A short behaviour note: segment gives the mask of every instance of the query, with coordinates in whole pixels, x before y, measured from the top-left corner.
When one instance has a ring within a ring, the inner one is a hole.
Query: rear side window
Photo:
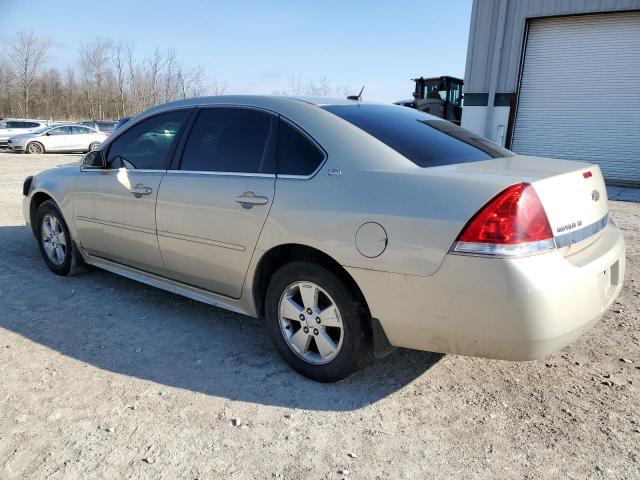
[[[16,121],[8,121],[10,122],[6,122],[6,128],[35,128],[39,126],[40,124],[34,122]]]
[[[97,122],[97,124],[98,130],[103,131],[113,131],[115,127],[115,122]]]
[[[330,105],[323,108],[358,127],[384,143],[420,167],[431,167],[471,162],[504,157],[513,156],[513,153],[475,134],[446,121],[411,108],[396,106],[355,104],[353,105]]]
[[[73,134],[87,134],[94,133],[94,131],[86,127],[74,126],[73,125],[72,130]]]
[[[144,120],[124,132],[111,143],[107,156],[107,162],[111,168],[143,169],[162,170],[167,168],[169,161],[169,153],[180,129],[191,112],[187,110],[177,110],[159,114]]]
[[[306,176],[311,174],[317,169],[324,159],[324,153],[309,139],[301,132],[286,121],[280,120],[278,130],[277,155],[277,167],[279,175],[289,175]]]
[[[72,131],[70,126],[65,126],[61,127],[55,128],[49,131],[48,130],[47,135],[51,136],[64,135],[69,135],[73,132]]]
[[[243,173],[275,173],[275,147],[274,136],[277,117],[265,112],[239,108],[211,108],[202,110],[199,114],[188,137],[180,166],[180,170]]]

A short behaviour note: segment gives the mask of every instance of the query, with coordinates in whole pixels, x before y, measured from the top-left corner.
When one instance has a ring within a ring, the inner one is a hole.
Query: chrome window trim
[[[308,175],[274,174],[266,174],[242,172],[219,172],[193,171],[174,169],[167,169],[166,172],[177,172],[222,175],[253,176],[257,177],[266,176],[287,179],[307,180],[315,177],[327,162],[328,158],[328,152],[309,133],[296,123],[282,114],[268,108],[259,106],[223,103],[217,104],[196,103],[188,106],[181,105],[176,107],[163,109],[155,111],[138,119],[134,122],[130,121],[118,130],[117,135],[112,135],[107,138],[101,146],[100,150],[107,150],[112,142],[114,141],[126,131],[141,122],[155,115],[171,111],[180,110],[219,108],[239,108],[264,112],[278,116],[280,121],[285,121],[299,132],[315,145],[323,155],[323,159],[315,170]],[[81,168],[82,171],[88,171],[93,169],[86,170]],[[276,171],[277,169],[277,160],[276,162]]]
[[[116,169],[110,168],[90,168],[92,167],[86,168],[81,165],[80,168],[81,172],[114,172],[125,171],[145,173],[164,173],[168,171],[165,169],[128,169],[125,167],[121,167]]]
[[[275,178],[276,174],[247,173],[243,172],[235,172],[213,171],[205,171],[183,170],[166,170],[167,174],[186,174],[203,175],[226,176],[258,177],[265,178]]]

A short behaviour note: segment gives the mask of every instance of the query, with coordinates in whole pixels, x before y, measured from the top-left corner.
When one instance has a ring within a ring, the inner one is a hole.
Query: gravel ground
[[[4,153],[0,155],[0,461],[1,479],[152,478],[180,479],[237,478],[490,478],[640,478],[640,204],[611,202],[612,216],[624,231],[627,244],[627,277],[622,295],[600,323],[576,343],[542,362],[513,363],[400,350],[339,384],[320,385],[291,372],[272,349],[260,321],[230,313],[97,270],[74,278],[58,278],[46,269],[31,235],[24,228],[20,206],[22,181],[26,175],[79,158],[72,155],[27,156]]]

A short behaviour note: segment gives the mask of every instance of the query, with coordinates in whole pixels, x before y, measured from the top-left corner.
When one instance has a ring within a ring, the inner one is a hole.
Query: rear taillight
[[[465,226],[452,248],[452,252],[471,254],[503,256],[517,256],[540,252],[555,248],[555,244],[552,231],[546,214],[538,196],[532,186],[526,183],[520,183],[511,186],[504,190],[487,203]]]

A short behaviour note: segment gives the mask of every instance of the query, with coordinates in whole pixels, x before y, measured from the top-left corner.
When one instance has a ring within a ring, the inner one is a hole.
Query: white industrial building
[[[590,161],[600,165],[606,179],[611,183],[640,184],[640,0],[474,0],[471,20],[465,76],[462,126],[523,154]]]

